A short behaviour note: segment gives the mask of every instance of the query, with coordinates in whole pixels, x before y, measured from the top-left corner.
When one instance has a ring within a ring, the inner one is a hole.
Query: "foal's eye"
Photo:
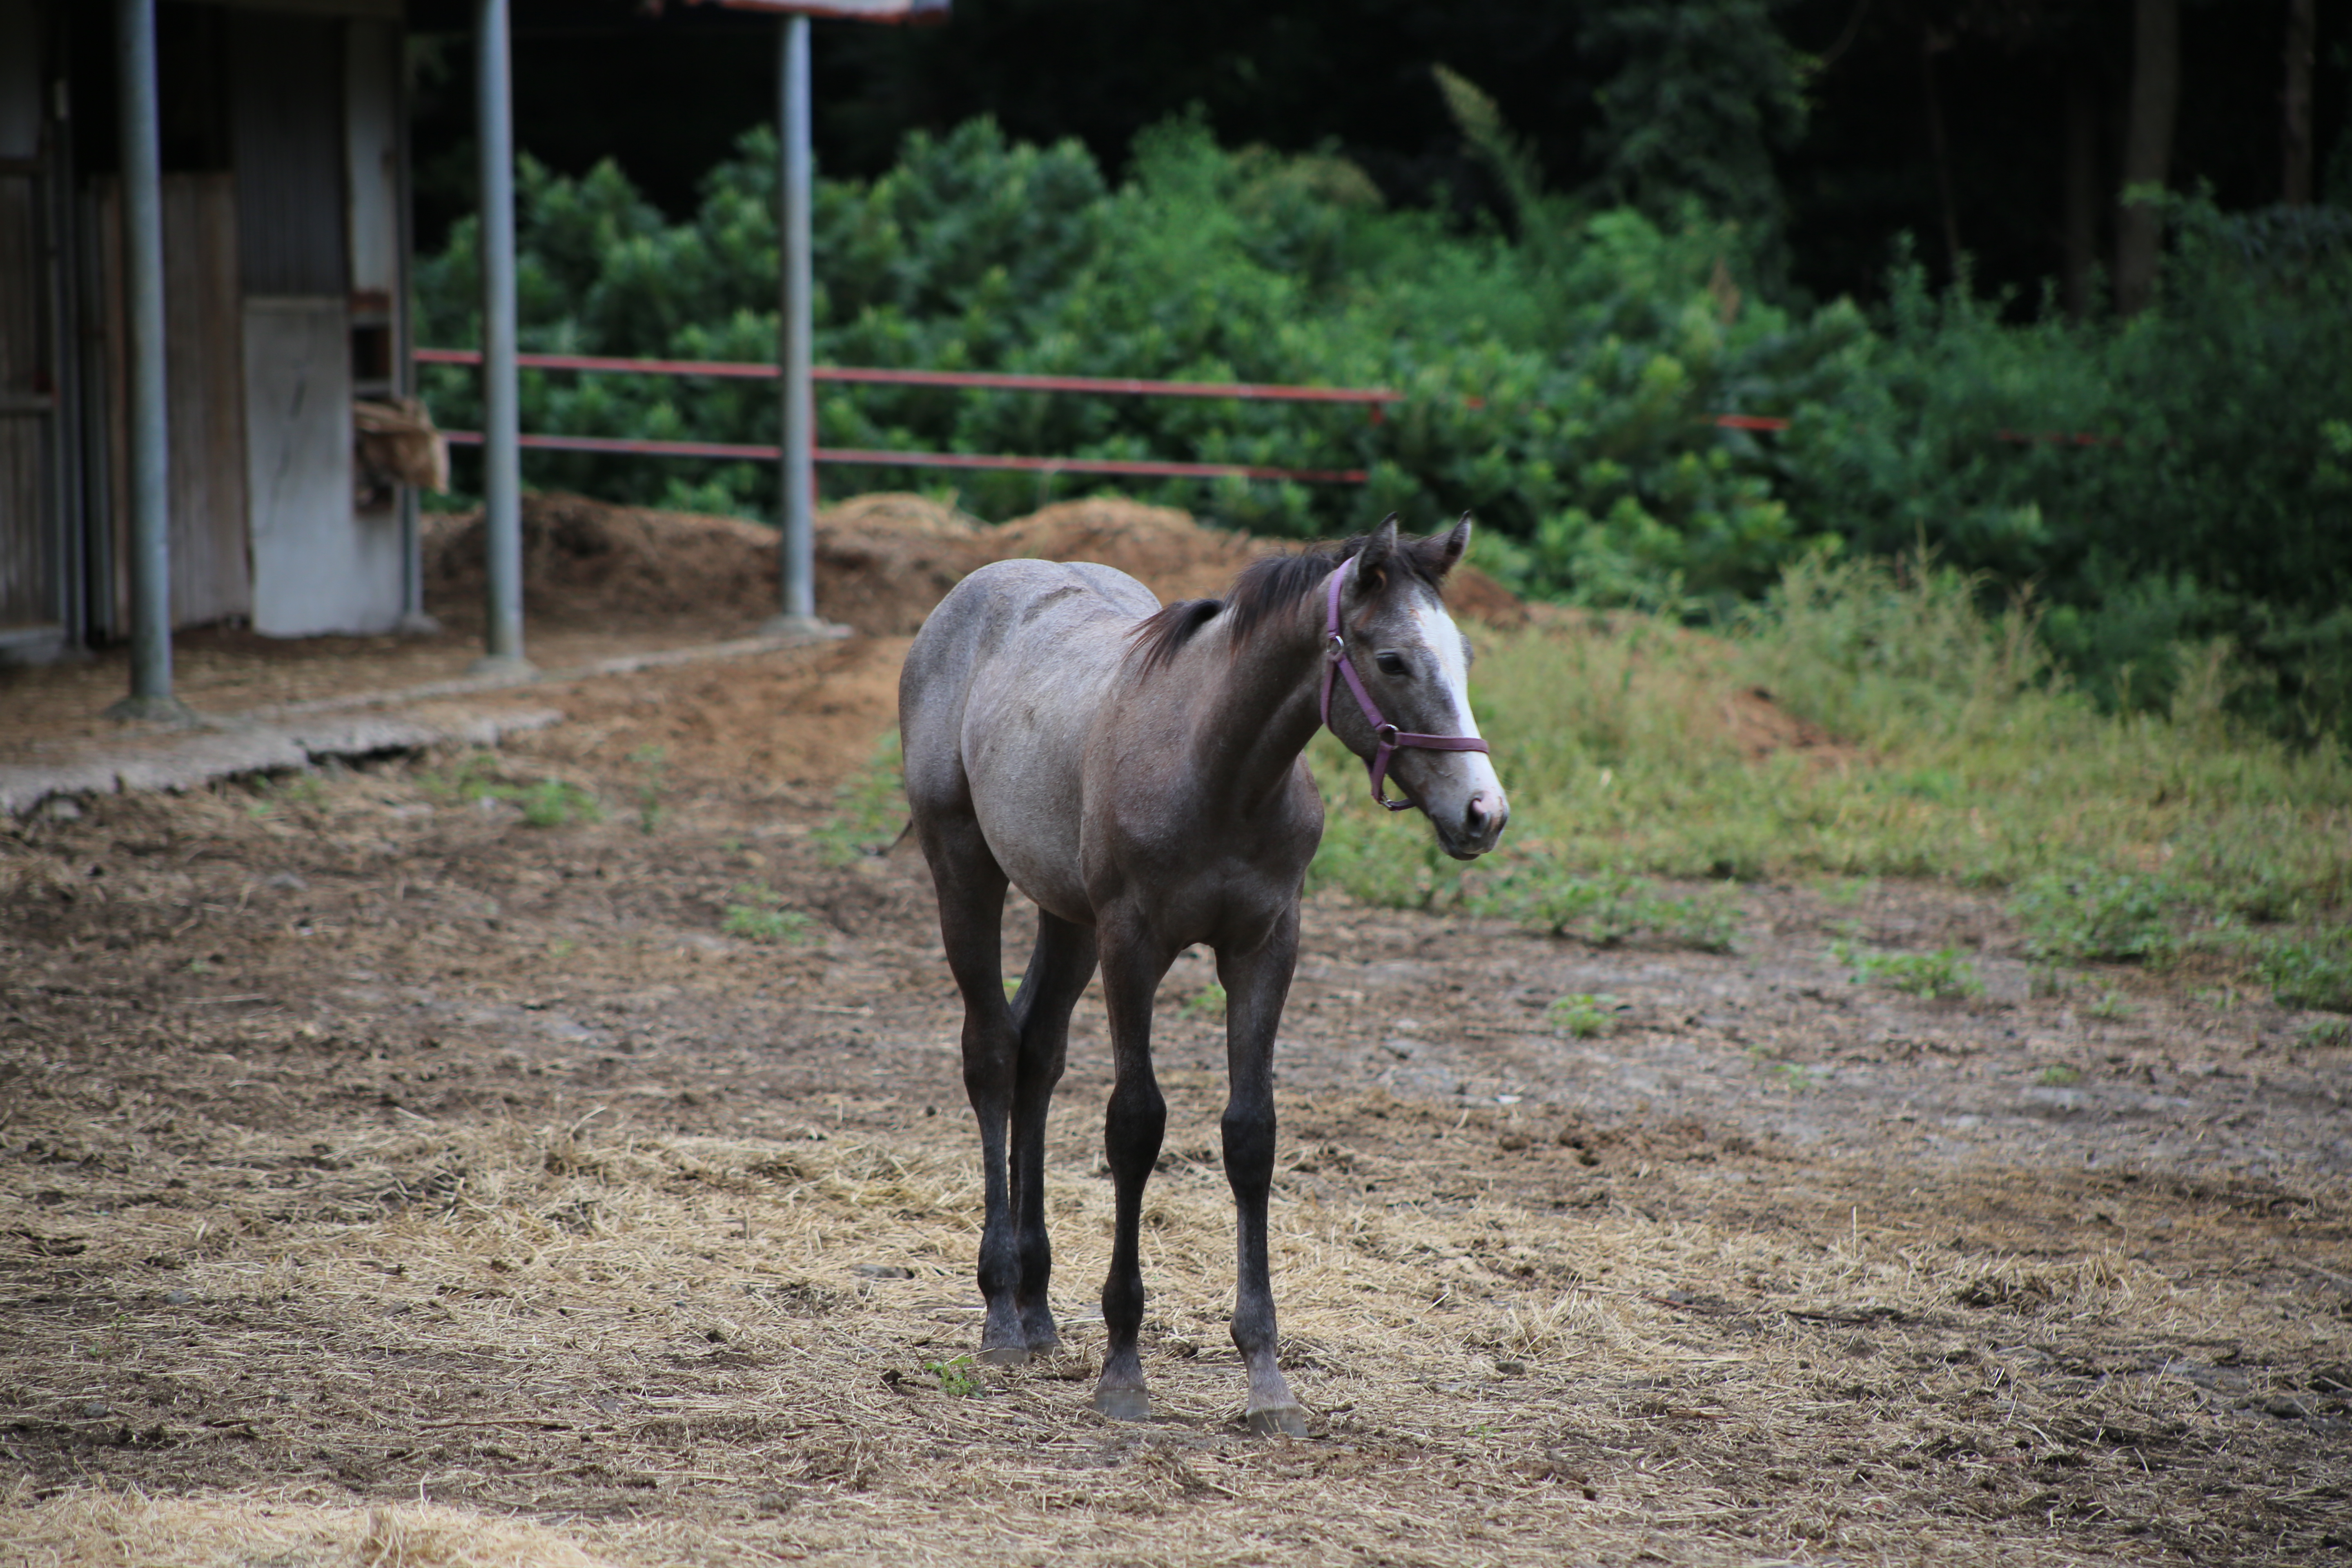
[[[1408,674],[1408,667],[1403,657],[1395,652],[1384,651],[1377,654],[1375,658],[1376,668],[1383,674],[1395,677],[1402,677]]]

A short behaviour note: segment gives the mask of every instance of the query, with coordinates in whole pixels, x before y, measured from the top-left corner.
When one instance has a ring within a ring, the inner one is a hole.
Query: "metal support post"
[[[396,75],[394,156],[397,223],[394,363],[395,392],[404,396],[422,396],[415,367],[413,277],[414,237],[412,202],[414,166],[407,70]],[[403,636],[436,636],[443,630],[438,621],[425,611],[424,603],[421,498],[415,486],[401,485],[396,491],[403,567],[402,615],[395,628]]]
[[[487,602],[485,654],[471,668],[480,674],[529,674],[523,642],[513,167],[509,0],[478,0],[476,25],[479,169],[479,247],[483,297],[483,458]]]
[[[811,113],[809,16],[795,13],[783,18],[780,31],[780,340],[782,397],[780,542],[781,609],[761,629],[768,635],[845,636],[848,629],[820,620],[815,614],[814,584],[814,434],[812,384],[813,294],[811,203],[813,178]]]
[[[127,374],[130,566],[132,628],[131,694],[107,710],[111,718],[188,722],[194,715],[173,696],[171,627],[163,235],[154,0],[117,0],[121,135],[123,240],[128,333]]]

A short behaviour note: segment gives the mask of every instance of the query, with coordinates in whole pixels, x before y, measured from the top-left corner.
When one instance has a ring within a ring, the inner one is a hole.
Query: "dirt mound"
[[[1107,497],[1064,502],[994,528],[918,494],[885,493],[860,497],[819,512],[814,541],[818,614],[874,636],[910,635],[953,584],[991,560],[1022,558],[1095,562],[1129,573],[1165,600],[1219,595],[1240,568],[1278,544],[1202,526],[1181,510]],[[745,520],[615,506],[565,493],[527,495],[522,507],[526,614],[540,623],[632,628],[689,622],[709,637],[741,635],[774,612],[778,577],[773,531]],[[425,541],[426,597],[432,612],[458,631],[479,624],[482,592],[482,523],[478,512],[431,519]],[[1527,608],[1489,576],[1465,567],[1449,583],[1449,600],[1466,617],[1504,628],[1526,624]]]
[[[743,520],[616,507],[566,493],[527,495],[521,509],[526,616],[538,622],[633,625],[689,618],[715,623],[753,622],[774,612],[777,572],[772,531]],[[456,629],[479,624],[484,584],[482,514],[478,511],[429,519],[423,542],[425,592],[431,612]]]
[[[1270,548],[1244,534],[1202,529],[1182,511],[1109,497],[1057,503],[990,531],[997,557],[1089,562],[1112,566],[1141,580],[1163,600],[1219,596],[1241,569]]]
[[[1769,690],[1759,686],[1736,689],[1723,700],[1723,719],[1727,730],[1742,752],[1752,762],[1782,751],[1814,751],[1843,756],[1852,749],[1842,746],[1824,730],[1780,706]]]

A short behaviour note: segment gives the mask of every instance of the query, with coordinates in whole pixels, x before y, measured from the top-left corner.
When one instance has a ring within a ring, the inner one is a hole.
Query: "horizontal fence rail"
[[[1172,396],[1360,405],[1379,423],[1386,405],[1405,402],[1405,394],[1387,388],[1338,388],[1250,383],[1218,383],[879,367],[813,366],[811,379],[826,383],[1115,395]],[[813,456],[821,464],[912,467],[1152,478],[1231,478],[1362,485],[1369,475],[1361,468],[1317,469],[1155,459],[1093,458],[818,447]],[[777,380],[782,371],[772,362],[685,361],[610,356],[526,353],[516,355],[518,367],[578,373]],[[610,437],[525,434],[519,444],[527,449],[724,460],[780,460],[781,446]],[[2122,437],[2083,433],[2036,433],[1997,429],[1994,439],[2010,444],[2122,447]],[[1723,413],[1706,416],[1717,427],[1763,433],[1785,432],[1793,422],[1786,417]],[[480,351],[420,347],[413,355],[422,364],[478,365]],[[445,431],[452,445],[480,445],[480,432]],[[1464,405],[1484,409],[1487,400],[1470,396]]]
[[[1170,396],[1366,405],[1377,420],[1382,405],[1402,401],[1403,394],[1383,388],[1328,388],[1248,383],[1210,383],[867,367],[814,366],[811,378],[822,382],[987,390]],[[1233,478],[1317,483],[1363,484],[1369,474],[1361,468],[1316,469],[1154,459],[1093,458],[876,449],[817,448],[812,454],[820,464],[892,466],[1152,478]],[[609,437],[522,435],[519,445],[529,449],[739,460],[780,460],[782,447]],[[519,367],[562,371],[774,380],[782,374],[777,364],[753,362],[680,361],[523,353],[516,357]],[[414,352],[419,363],[479,364],[479,351],[424,348]],[[455,445],[479,445],[479,432],[449,431],[445,437]]]
[[[882,367],[816,366],[811,368],[812,380],[845,384],[893,384],[957,388],[1378,405],[1404,401],[1405,394],[1385,388],[1335,388],[1248,383],[1212,383],[985,372],[961,372]],[[773,380],[781,374],[778,365],[755,362],[679,361],[524,353],[516,355],[519,367],[569,371]],[[479,351],[428,348],[414,351],[419,363],[478,364]]]
[[[1030,471],[1052,474],[1090,474],[1137,477],[1241,478],[1257,479],[1293,479],[1304,482],[1363,483],[1367,476],[1363,469],[1305,469],[1171,460],[1067,458],[820,447],[814,454],[819,463]],[[642,438],[524,434],[518,438],[521,447],[530,449],[742,460],[780,460],[781,446],[691,442]],[[453,445],[480,445],[480,432],[446,431],[443,437]]]

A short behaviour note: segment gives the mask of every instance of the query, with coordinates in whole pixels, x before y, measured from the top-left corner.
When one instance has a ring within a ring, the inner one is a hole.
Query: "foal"
[[[1144,1300],[1137,1237],[1144,1192],[1167,1121],[1149,1048],[1154,992],[1175,957],[1195,942],[1211,947],[1227,999],[1230,1095],[1222,1122],[1224,1163],[1237,1210],[1238,1297],[1230,1331],[1248,1371],[1247,1419],[1254,1430],[1304,1435],[1306,1420],[1277,1366],[1265,1224],[1276,1141],[1270,1054],[1297,955],[1300,886],[1322,832],[1323,806],[1300,752],[1322,722],[1369,763],[1373,795],[1393,809],[1420,806],[1446,852],[1466,860],[1495,847],[1509,812],[1466,700],[1467,645],[1444,609],[1440,587],[1471,535],[1467,516],[1444,536],[1401,540],[1393,519],[1332,551],[1265,559],[1242,572],[1228,599],[1160,605],[1135,579],[1099,564],[1000,561],[969,575],[934,609],[908,653],[899,689],[907,796],[937,888],[945,954],[964,1002],[963,1079],[982,1131],[986,1213],[977,1275],[986,1304],[980,1358],[1006,1365],[1056,1349],[1042,1173],[1047,1103],[1064,1068],[1070,1012],[1100,962],[1115,1070],[1105,1142],[1116,1194],[1114,1249],[1102,1299],[1108,1344],[1093,1405],[1114,1418],[1148,1419],[1150,1408],[1137,1343]],[[1008,880],[1038,906],[1037,939],[1018,993],[1007,1003],[1000,974],[1000,932]],[[1386,798],[1391,777],[1410,798]]]

